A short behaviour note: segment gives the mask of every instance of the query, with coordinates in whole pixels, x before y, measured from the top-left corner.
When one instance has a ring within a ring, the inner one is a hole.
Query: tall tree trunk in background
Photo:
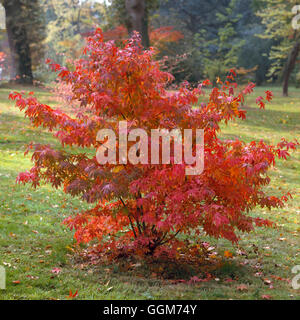
[[[12,63],[14,70],[14,78],[16,78],[16,82],[24,84],[32,84],[33,82],[32,65],[30,48],[25,24],[26,22],[22,21],[22,4],[20,0],[4,0],[3,5],[5,9],[6,17],[6,26],[8,38],[12,59]]]
[[[300,50],[300,41],[298,40],[295,44],[290,53],[288,59],[287,63],[285,67],[283,78],[283,96],[288,96],[288,88],[290,76],[292,72],[294,69]]]
[[[125,0],[125,4],[128,16],[128,18],[126,24],[129,34],[131,35],[133,31],[138,31],[140,34],[142,38],[142,43],[145,48],[148,48],[150,45],[150,43],[148,31],[148,17],[146,7],[146,0]]]

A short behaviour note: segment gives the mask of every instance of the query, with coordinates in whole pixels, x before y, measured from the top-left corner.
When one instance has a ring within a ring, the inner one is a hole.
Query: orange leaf
[[[67,298],[71,298],[71,299],[76,297],[77,295],[78,297],[78,290],[76,290],[76,291],[73,295],[72,290],[69,290],[69,297]]]
[[[233,258],[233,254],[229,251],[225,251],[224,254],[225,257],[228,258]]]

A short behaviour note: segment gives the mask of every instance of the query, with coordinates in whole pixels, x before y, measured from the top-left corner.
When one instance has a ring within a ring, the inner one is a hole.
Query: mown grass
[[[72,233],[61,225],[62,219],[88,205],[79,200],[68,197],[60,190],[53,190],[47,185],[35,190],[29,186],[17,185],[15,181],[18,172],[31,168],[30,155],[24,156],[25,145],[31,141],[55,144],[57,143],[51,134],[31,127],[28,120],[8,101],[7,97],[11,89],[0,89],[0,264],[6,268],[7,278],[7,290],[0,290],[0,299],[67,299],[70,290],[79,292],[77,299],[262,299],[264,295],[272,299],[300,299],[299,291],[292,288],[290,281],[294,276],[291,271],[292,267],[300,264],[299,234],[300,210],[300,151],[293,153],[291,159],[285,162],[279,161],[276,169],[271,171],[272,181],[270,191],[277,193],[286,190],[292,191],[294,197],[284,209],[270,211],[258,209],[250,214],[272,219],[277,224],[277,228],[257,229],[249,234],[241,234],[241,240],[238,248],[225,240],[203,239],[215,246],[219,263],[217,268],[212,272],[214,279],[208,282],[192,284],[174,283],[156,277],[153,273],[148,274],[147,268],[137,267],[130,271],[125,271],[119,266],[92,266],[79,261],[72,248],[74,242]],[[262,94],[265,88],[257,88],[253,96],[246,101],[245,105],[248,115],[247,121],[239,121],[223,127],[223,137],[239,137],[246,141],[264,139],[269,142],[278,142],[283,136],[289,139],[300,138],[300,90],[290,89],[290,98],[282,98],[280,88],[273,88],[276,97],[264,112],[255,107],[255,97]],[[35,90],[37,95],[44,103],[53,104],[50,93],[44,90]],[[225,258],[225,249],[233,254],[233,258]],[[50,272],[54,268],[58,268],[62,271],[58,275]],[[182,270],[174,270],[179,278],[184,275]]]

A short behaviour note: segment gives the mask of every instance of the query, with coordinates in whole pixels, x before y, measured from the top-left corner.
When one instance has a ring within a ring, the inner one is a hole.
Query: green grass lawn
[[[60,190],[53,190],[47,185],[35,190],[28,186],[16,185],[15,180],[18,172],[27,170],[31,166],[30,155],[24,157],[25,144],[31,141],[57,144],[52,135],[39,129],[33,129],[28,121],[7,99],[10,89],[0,89],[0,264],[6,268],[7,280],[7,290],[0,290],[0,299],[67,299],[70,290],[79,292],[77,299],[262,299],[265,294],[272,299],[300,299],[300,291],[292,288],[290,281],[294,276],[290,270],[296,265],[300,265],[299,227],[300,217],[300,151],[293,153],[291,159],[285,162],[279,161],[276,169],[271,172],[272,182],[268,188],[275,193],[287,190],[291,191],[294,197],[284,209],[270,211],[258,209],[250,214],[270,219],[277,223],[277,228],[260,228],[249,234],[242,234],[239,248],[224,240],[204,239],[213,245],[220,263],[218,268],[212,272],[215,279],[208,282],[193,284],[175,284],[170,281],[161,279],[148,272],[147,268],[135,266],[134,270],[125,271],[118,265],[105,266],[101,265],[92,266],[80,260],[73,250],[73,233],[60,224],[67,215],[88,206],[81,201],[67,196]],[[290,88],[290,98],[281,98],[281,88],[273,88],[275,98],[265,111],[259,110],[255,103],[255,97],[262,95],[265,88],[257,88],[253,96],[246,101],[245,105],[248,115],[247,121],[240,121],[224,126],[224,137],[239,137],[248,142],[255,139],[264,139],[269,142],[279,142],[283,136],[290,140],[296,138],[300,139],[300,90]],[[53,104],[50,93],[43,90],[34,90],[44,103]],[[224,256],[225,249],[233,254],[232,259]],[[58,274],[52,273],[53,268],[58,268],[62,271]]]

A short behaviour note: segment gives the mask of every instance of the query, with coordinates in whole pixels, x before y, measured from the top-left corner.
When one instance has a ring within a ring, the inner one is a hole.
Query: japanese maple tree
[[[257,206],[270,208],[282,207],[289,195],[284,195],[280,198],[265,193],[264,188],[271,182],[267,172],[275,163],[275,157],[286,158],[290,149],[295,149],[299,142],[288,142],[284,139],[276,145],[269,145],[263,141],[247,143],[237,139],[233,140],[220,139],[220,123],[246,117],[246,111],[241,108],[245,96],[252,93],[255,86],[252,82],[240,91],[235,81],[235,73],[232,69],[225,82],[218,79],[218,86],[211,89],[207,102],[199,104],[199,100],[204,93],[205,86],[211,86],[207,80],[194,89],[185,83],[175,92],[166,91],[173,79],[172,75],[161,70],[158,62],[153,59],[155,49],[143,50],[138,35],[118,46],[112,41],[104,41],[102,30],[98,29],[94,35],[90,36],[82,58],[76,62],[73,71],[49,61],[52,70],[58,73],[59,80],[71,86],[72,100],[80,104],[80,110],[74,114],[67,114],[37,101],[32,92],[28,95],[16,92],[10,93],[10,99],[15,100],[18,108],[24,112],[34,126],[48,129],[61,142],[61,148],[55,150],[49,145],[29,145],[27,151],[33,151],[32,160],[34,165],[30,171],[19,174],[17,180],[21,183],[31,183],[36,188],[43,182],[50,183],[54,188],[62,187],[65,193],[81,197],[87,202],[95,204],[94,208],[69,217],[63,222],[75,231],[75,238],[80,243],[97,239],[100,251],[117,252],[121,250],[143,255],[148,254],[158,255],[162,252],[175,252],[180,242],[177,235],[194,233],[200,237],[203,233],[216,238],[225,238],[234,243],[239,240],[237,231],[250,232],[255,226],[270,226],[272,222],[259,218],[253,218],[247,214]],[[102,128],[112,129],[117,133],[120,120],[128,122],[128,131],[135,128],[142,128],[148,132],[155,128],[175,129],[204,129],[205,168],[201,175],[187,176],[185,172],[186,164],[175,164],[172,156],[170,164],[160,165],[131,164],[117,165],[110,164],[100,165],[96,158],[96,151],[102,143],[97,140],[97,132]],[[256,102],[261,108],[272,99],[272,93],[266,90],[266,96],[257,98]],[[82,147],[73,153],[66,152],[66,146]]]

